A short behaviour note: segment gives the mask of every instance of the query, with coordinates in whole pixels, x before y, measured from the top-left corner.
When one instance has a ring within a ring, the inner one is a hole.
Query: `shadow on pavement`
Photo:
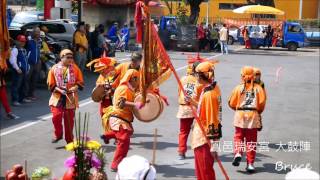
[[[167,148],[176,147],[174,148],[178,147],[178,144],[177,143],[163,142],[157,142],[157,150],[162,150]],[[152,141],[150,142],[145,142],[135,143],[131,143],[132,146],[141,146],[141,148],[148,149],[153,149],[153,143]]]
[[[230,162],[230,164],[233,160],[234,155],[230,153],[231,154],[225,154],[219,155],[219,159],[223,162]],[[259,153],[256,153],[256,157],[255,160],[256,162],[260,162],[263,160],[261,159],[272,157],[270,156]],[[246,154],[244,153],[243,152],[242,159],[241,163],[245,163],[246,161]]]
[[[144,137],[154,137],[154,135],[152,134],[145,134],[141,133],[139,134],[138,132],[137,134],[133,134],[131,138],[135,138]],[[163,137],[163,136],[158,134],[157,137]]]
[[[194,169],[186,168],[178,168],[168,165],[157,165],[155,167],[158,175],[159,174],[163,174],[163,177],[168,177],[173,178],[171,177],[176,177],[180,179],[189,178],[195,178],[195,174],[194,176],[195,171]]]
[[[262,173],[266,173],[279,174],[286,174],[290,171],[287,169],[288,170],[283,170],[279,171],[275,170],[275,164],[271,163],[265,163],[264,162],[263,167],[256,167],[256,171],[252,174]],[[242,170],[237,170],[237,172],[244,174],[249,174],[247,175],[251,174],[246,171]]]

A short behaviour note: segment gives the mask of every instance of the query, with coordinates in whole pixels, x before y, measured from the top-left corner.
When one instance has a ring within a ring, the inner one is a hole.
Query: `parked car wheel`
[[[234,44],[234,38],[233,37],[229,35],[227,44],[230,45]]]
[[[296,51],[298,47],[299,46],[295,43],[292,42],[288,43],[287,47],[289,51]]]

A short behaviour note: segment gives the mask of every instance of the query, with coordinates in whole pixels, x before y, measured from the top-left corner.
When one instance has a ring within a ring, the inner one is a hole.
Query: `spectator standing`
[[[87,60],[88,42],[86,35],[85,26],[84,22],[81,22],[78,26],[78,28],[74,34],[74,40],[75,61],[78,66],[83,73],[85,66]]]
[[[103,37],[104,31],[104,26],[101,24],[99,24],[99,25],[95,30],[92,35],[92,43],[93,47],[92,49],[93,55],[93,59],[95,59],[101,57],[104,51],[105,50],[107,49],[107,45],[105,39],[104,35]]]
[[[247,49],[249,49],[251,47],[249,33],[247,26],[244,26],[242,33],[244,39],[245,47]]]
[[[27,42],[27,46],[26,47],[28,58],[28,62],[30,66],[30,68],[29,72],[27,76],[27,95],[26,99],[34,101],[36,98],[34,94],[34,93],[39,76],[41,67],[40,54],[41,45],[42,43],[40,37],[40,29],[39,27],[35,27],[30,38]]]
[[[272,44],[272,40],[274,32],[271,26],[272,25],[268,25],[266,33],[265,41],[267,46],[268,46],[268,49]]]
[[[15,115],[12,111],[8,102],[7,94],[6,89],[6,85],[4,77],[5,73],[5,70],[1,69],[0,70],[0,100],[4,108],[6,113],[6,117],[9,119],[15,119],[19,118],[19,117]]]
[[[219,32],[220,40],[221,49],[221,53],[224,54],[224,51],[227,55],[228,53],[228,48],[227,44],[228,40],[228,30],[226,24],[223,24],[223,26],[220,30]]]
[[[86,37],[88,42],[89,42],[88,45],[87,55],[87,59],[90,61],[92,58],[92,53],[91,49],[90,45],[91,47],[90,41],[91,43],[92,33],[91,31],[90,33],[90,24],[85,24]]]
[[[16,40],[17,40],[16,44],[17,45],[12,48],[10,58],[9,60],[13,70],[12,78],[11,91],[11,97],[12,105],[15,106],[20,106],[22,102],[23,103],[27,103],[32,101],[30,100],[25,98],[26,96],[26,82],[27,84],[26,78],[30,68],[30,66],[28,63],[28,56],[25,47],[27,40],[27,38],[23,35],[18,35]]]
[[[210,23],[208,26],[209,32],[210,30],[209,42],[210,46],[210,50],[214,50],[217,43],[218,42],[219,34],[215,27],[215,25],[212,26]]]
[[[205,50],[204,49],[206,45],[206,37],[205,26],[204,28],[205,24],[203,21],[198,27],[197,31],[197,35],[199,43],[199,51]]]
[[[116,21],[112,26],[108,32],[107,36],[112,42],[116,43],[118,40],[118,24]]]
[[[121,30],[120,32],[121,36],[121,38],[125,36],[125,50],[128,50],[128,44],[130,37],[129,29],[127,24],[124,24],[124,26]]]

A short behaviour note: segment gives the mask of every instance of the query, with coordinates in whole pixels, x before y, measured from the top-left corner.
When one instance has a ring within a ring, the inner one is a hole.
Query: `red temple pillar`
[[[50,9],[54,7],[54,4],[55,0],[44,0],[44,19],[50,19],[51,15],[50,11],[52,10]]]

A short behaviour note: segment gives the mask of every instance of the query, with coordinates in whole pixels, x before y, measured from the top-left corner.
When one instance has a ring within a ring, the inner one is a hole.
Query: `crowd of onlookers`
[[[207,25],[203,22],[197,26],[197,38],[199,42],[199,51],[214,51],[221,50],[222,53],[224,53],[228,54],[228,46],[227,44],[229,31],[226,24],[223,24],[221,28],[219,28],[217,24],[209,24]]]
[[[264,44],[263,42],[264,47],[268,47],[268,48],[272,47],[276,47],[279,41],[281,41],[282,36],[282,32],[281,27],[280,25],[274,28],[273,29],[271,25],[269,25],[262,30],[261,38],[263,38],[264,42]],[[241,33],[244,39],[245,47],[247,49],[251,48],[250,33],[248,26],[244,26],[242,30],[241,29]]]
[[[11,45],[9,61],[8,66],[9,64],[11,83],[10,92],[11,98],[10,98],[12,106],[21,106],[26,103],[30,103],[37,100],[36,93],[35,93],[37,84],[40,76],[43,63],[48,59],[47,55],[52,53],[48,46],[45,37],[49,30],[45,27],[34,27],[31,33],[25,31],[18,35],[15,39],[11,41]],[[93,31],[90,31],[90,25],[82,22],[77,25],[77,29],[74,33],[73,37],[72,48],[74,52],[74,58],[75,62],[82,71],[84,71],[86,63],[101,56],[109,51],[106,39],[107,38],[111,40],[111,42],[118,43],[123,36],[123,44],[128,50],[129,30],[126,24],[120,30],[118,23],[114,23],[107,33],[105,33],[105,26],[101,24],[96,26]],[[19,118],[11,111],[9,100],[7,97],[5,77],[6,72],[0,71],[0,98],[1,102],[4,107],[8,119],[14,119]],[[57,63],[59,59],[55,59]]]

